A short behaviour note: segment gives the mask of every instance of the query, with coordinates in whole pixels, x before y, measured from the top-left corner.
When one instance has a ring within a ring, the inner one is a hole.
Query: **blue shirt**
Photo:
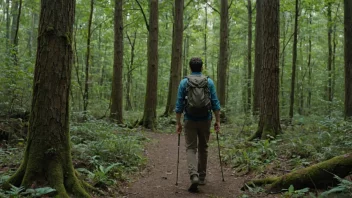
[[[175,112],[178,113],[183,113],[184,111],[185,105],[185,101],[186,87],[188,82],[187,78],[185,78],[181,80],[181,81],[178,88],[178,92]],[[210,93],[212,109],[214,111],[216,111],[220,110],[220,103],[217,97],[214,83],[212,79],[208,78],[208,86]],[[184,119],[187,120],[201,121],[202,120],[211,120],[212,118],[212,112],[209,112],[208,116],[203,118],[198,118],[192,117],[186,113],[185,114]],[[203,73],[199,72],[192,72],[191,75],[200,75]]]

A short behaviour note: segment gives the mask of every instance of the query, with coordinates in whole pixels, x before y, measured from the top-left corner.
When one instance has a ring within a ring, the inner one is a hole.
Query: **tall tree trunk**
[[[171,72],[170,80],[169,85],[169,92],[170,96],[167,103],[166,108],[166,112],[165,110],[164,116],[168,116],[174,112],[177,97],[178,85],[180,81],[181,75],[182,62],[182,58],[183,30],[183,15],[184,1],[182,0],[177,0],[179,1],[175,1],[175,10],[173,32],[172,49]]]
[[[111,105],[110,118],[111,118],[117,121],[117,123],[123,123],[123,78],[122,80],[123,74],[123,19],[122,10],[123,0],[115,0],[114,29],[115,36],[114,41],[114,58],[112,86],[111,101]]]
[[[286,20],[285,13],[282,14],[283,19],[281,20],[282,22],[283,31],[282,31],[283,36],[282,47],[283,45],[281,56],[282,56],[281,63],[281,71],[280,84],[281,100],[281,104],[284,108],[285,104],[285,100],[284,78],[284,72],[286,57],[286,46],[285,48],[287,36],[288,24],[286,24]]]
[[[351,27],[352,21],[352,2],[348,0],[344,0],[344,35],[345,39],[344,44],[344,58],[345,66],[344,64],[345,72],[345,93],[344,110],[345,118],[349,120],[351,119],[352,121],[352,25]]]
[[[260,138],[263,139],[273,138],[281,132],[279,110],[279,0],[272,0],[268,1],[263,1],[263,25],[264,55],[263,66],[261,71],[262,87],[261,101],[260,112],[260,118],[257,131],[250,139]]]
[[[207,57],[207,41],[208,25],[208,6],[206,3],[205,8],[205,17],[204,32],[204,64],[205,62],[204,67],[205,70],[208,66]]]
[[[10,0],[6,0],[6,11],[5,9],[6,15],[6,47],[7,51],[9,49],[10,37],[10,22],[11,22],[9,10],[10,4]]]
[[[327,100],[331,102],[332,102],[332,55],[333,57],[332,52],[332,15],[331,8],[332,4],[330,1],[328,4],[328,25],[327,23],[328,29],[328,63],[327,68],[328,76],[327,93]]]
[[[252,82],[251,84],[252,78],[252,9],[251,0],[248,0],[247,11],[248,9],[248,48],[247,61],[248,65],[247,70],[247,106],[246,111],[249,112],[251,108],[252,94],[252,89],[251,91],[252,86]]]
[[[224,110],[225,108],[226,110],[226,81],[227,77],[228,57],[228,25],[229,16],[228,13],[228,0],[221,0],[221,9],[220,16],[221,14],[220,31],[220,51],[218,63],[217,91],[218,93],[220,104]],[[226,121],[226,118],[224,112],[222,112],[221,120],[222,122]]]
[[[85,114],[88,108],[89,90],[89,78],[90,62],[91,62],[90,58],[90,54],[91,46],[90,47],[91,39],[91,33],[92,33],[91,29],[93,16],[94,6],[94,0],[91,0],[90,7],[90,14],[88,24],[88,29],[87,42],[87,46],[86,50],[87,50],[86,54],[86,58],[85,77],[85,83],[83,97],[83,109]]]
[[[253,115],[258,115],[260,106],[261,88],[261,70],[263,63],[263,1],[265,0],[257,0],[256,5],[256,18],[255,39],[255,62],[254,77],[254,81],[253,102]]]
[[[12,45],[14,52],[12,53],[14,64],[16,67],[18,64],[18,35],[20,19],[22,7],[22,0],[13,0],[12,15],[12,30],[11,34],[12,38]]]
[[[29,121],[29,131],[27,139],[27,144],[22,163],[15,174],[9,179],[9,183],[18,186],[24,186],[29,188],[33,185],[40,186],[49,186],[57,190],[57,197],[69,197],[69,193],[79,197],[91,197],[85,192],[83,183],[76,177],[72,162],[71,156],[69,128],[69,93],[71,78],[72,54],[72,36],[75,7],[75,0],[69,0],[54,1],[50,0],[41,0],[41,8],[37,54],[35,67],[31,113]]]
[[[312,67],[311,63],[312,55],[312,47],[311,32],[309,32],[308,41],[308,60],[307,64],[308,70],[308,95],[307,106],[309,110],[311,108],[312,90]],[[310,12],[309,17],[309,26],[313,25],[312,24],[312,15]]]
[[[336,24],[334,24],[333,32],[334,30],[333,36],[333,40],[332,63],[332,82],[331,93],[332,91],[331,95],[333,101],[335,93],[336,76],[336,50],[338,43],[336,32]],[[338,13],[338,10],[337,11]]]
[[[131,110],[132,110],[131,94],[131,90],[133,73],[134,67],[133,69],[134,63],[135,49],[135,45],[137,30],[136,32],[135,30],[134,35],[132,40],[128,34],[127,33],[127,37],[131,48],[130,53],[130,62],[128,65],[127,79],[126,90],[126,104],[125,109],[126,111]]]
[[[187,57],[189,48],[189,39],[188,35],[187,35],[184,40],[184,54],[183,52],[184,56],[183,54],[184,61],[183,66],[183,77],[187,76],[188,74],[187,70],[188,71]]]
[[[298,0],[296,0],[295,3],[295,13],[294,32],[294,40],[293,47],[292,66],[291,84],[290,99],[290,103],[289,116],[291,122],[293,117],[294,103],[295,90],[296,76],[296,71],[297,55],[297,51],[298,33],[298,19],[299,15]]]
[[[149,25],[148,48],[148,64],[147,81],[146,94],[144,106],[143,122],[142,125],[147,128],[154,130],[156,125],[156,120],[157,92],[158,70],[158,12],[158,0],[150,0],[150,10]]]

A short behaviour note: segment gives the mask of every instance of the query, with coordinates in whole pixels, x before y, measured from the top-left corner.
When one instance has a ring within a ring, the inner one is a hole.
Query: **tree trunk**
[[[85,114],[88,108],[89,90],[89,77],[90,61],[90,54],[91,46],[90,48],[91,38],[91,29],[93,16],[94,6],[94,0],[91,0],[90,9],[90,14],[88,24],[88,29],[87,42],[87,46],[86,50],[87,50],[86,54],[86,58],[85,77],[85,83],[83,97],[83,108]]]
[[[6,15],[6,47],[7,51],[9,49],[10,37],[10,22],[11,22],[9,10],[10,4],[10,0],[6,0],[6,11],[5,9]]]
[[[133,73],[132,73],[134,69],[133,67],[134,65],[135,47],[135,44],[137,31],[134,32],[133,40],[132,41],[130,37],[127,33],[127,37],[131,48],[130,53],[131,51],[130,58],[130,63],[128,66],[127,78],[126,91],[126,104],[125,109],[126,111],[131,110],[132,110],[131,94],[131,90]]]
[[[257,131],[250,139],[260,138],[263,139],[273,138],[281,132],[279,110],[279,0],[271,0],[269,1],[264,1],[263,4],[263,41],[264,45],[263,62],[263,66],[261,72],[262,86],[260,113],[260,118]]]
[[[69,92],[71,76],[72,56],[72,36],[75,7],[75,0],[69,0],[53,1],[49,0],[41,0],[41,8],[37,54],[34,77],[32,105],[29,123],[29,130],[27,144],[22,164],[14,175],[8,181],[15,186],[24,186],[28,188],[34,186],[49,186],[57,190],[57,197],[67,197],[72,194],[78,197],[91,197],[84,190],[83,185],[76,176],[72,163],[70,147],[69,122]]]
[[[345,94],[344,109],[345,119],[349,119],[348,120],[352,119],[352,25],[351,27],[352,21],[352,2],[348,0],[344,0],[344,35],[345,39],[344,48],[344,58],[345,66],[344,64],[345,72]]]
[[[20,19],[22,7],[22,0],[13,0],[12,15],[12,30],[11,34],[12,38],[12,47],[14,52],[12,53],[11,53],[13,58],[14,64],[16,67],[18,64],[18,34]]]
[[[226,82],[227,78],[228,56],[228,24],[229,17],[228,12],[228,0],[221,0],[221,9],[220,16],[221,14],[220,31],[220,51],[218,63],[218,67],[217,90],[221,107],[223,108],[221,109],[226,109]],[[225,123],[226,119],[224,112],[222,112],[221,117],[221,121]]]
[[[208,66],[207,57],[207,40],[208,24],[208,6],[206,3],[205,8],[205,17],[204,32],[204,69],[206,70]]]
[[[297,51],[298,33],[298,19],[299,15],[298,0],[296,0],[295,3],[295,13],[294,32],[294,40],[293,47],[292,66],[291,85],[290,97],[290,101],[289,118],[291,122],[293,117],[294,103],[295,90],[296,76],[296,71],[297,55]]]
[[[352,170],[352,153],[344,154],[345,155],[338,156],[326,161],[324,161],[306,168],[294,171],[280,177],[264,178],[266,179],[254,180],[249,182],[246,184],[252,186],[265,185],[269,184],[268,189],[269,192],[278,193],[282,191],[282,189],[286,189],[293,185],[295,190],[301,189],[307,187],[325,189],[330,186],[336,185],[338,182],[335,177],[335,175],[341,178],[348,176]]]
[[[189,38],[187,35],[184,40],[184,51],[183,55],[184,59],[183,68],[183,77],[187,76],[188,74],[188,67],[189,65],[187,63],[187,58],[189,47]]]
[[[252,78],[252,9],[251,0],[248,0],[247,11],[248,9],[248,44],[247,63],[248,63],[247,70],[247,105],[246,111],[249,112],[250,112],[251,108],[252,94],[252,89],[251,91],[252,86],[252,82],[251,84]]]
[[[158,0],[150,0],[150,10],[149,25],[148,48],[148,62],[147,81],[146,94],[144,106],[143,122],[142,125],[147,128],[154,130],[156,125],[156,117],[157,95],[157,91],[158,69]]]
[[[331,8],[332,4],[330,1],[328,4],[328,25],[327,23],[328,29],[328,62],[327,69],[328,75],[327,92],[327,100],[331,102],[332,102],[332,37],[332,15]]]
[[[111,105],[110,118],[116,120],[119,124],[123,123],[123,78],[122,80],[123,74],[123,19],[122,10],[123,0],[115,0],[114,29],[115,34],[114,43],[114,58],[113,73],[112,86],[111,101]]]
[[[172,49],[171,72],[170,76],[169,89],[169,93],[170,95],[167,102],[166,109],[164,116],[168,117],[170,115],[174,112],[177,96],[178,86],[180,81],[181,75],[182,62],[182,58],[183,30],[183,15],[184,1],[182,0],[177,0],[179,1],[175,1],[175,10],[173,32]]]
[[[312,47],[311,32],[309,32],[308,41],[308,60],[307,64],[308,70],[308,97],[307,104],[309,110],[311,108],[312,90],[312,67],[311,62],[312,56]],[[310,12],[309,17],[309,24],[311,27],[312,23],[312,15]]]
[[[255,43],[255,62],[254,77],[254,81],[253,102],[253,115],[258,115],[260,106],[261,88],[261,70],[263,62],[263,10],[263,0],[257,0],[256,5],[256,14]]]

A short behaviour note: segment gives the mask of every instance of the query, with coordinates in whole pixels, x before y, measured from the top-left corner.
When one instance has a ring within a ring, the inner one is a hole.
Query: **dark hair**
[[[190,60],[189,65],[191,69],[192,72],[201,72],[203,63],[201,58],[197,57],[192,57]]]

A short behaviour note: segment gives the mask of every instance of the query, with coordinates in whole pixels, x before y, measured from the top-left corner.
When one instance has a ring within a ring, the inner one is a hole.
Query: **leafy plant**
[[[338,194],[336,193],[343,194],[347,194],[351,196],[352,196],[352,182],[348,180],[341,178],[336,175],[335,174],[335,179],[337,179],[340,183],[335,187],[327,191],[322,193],[321,196],[325,197],[331,194]]]

